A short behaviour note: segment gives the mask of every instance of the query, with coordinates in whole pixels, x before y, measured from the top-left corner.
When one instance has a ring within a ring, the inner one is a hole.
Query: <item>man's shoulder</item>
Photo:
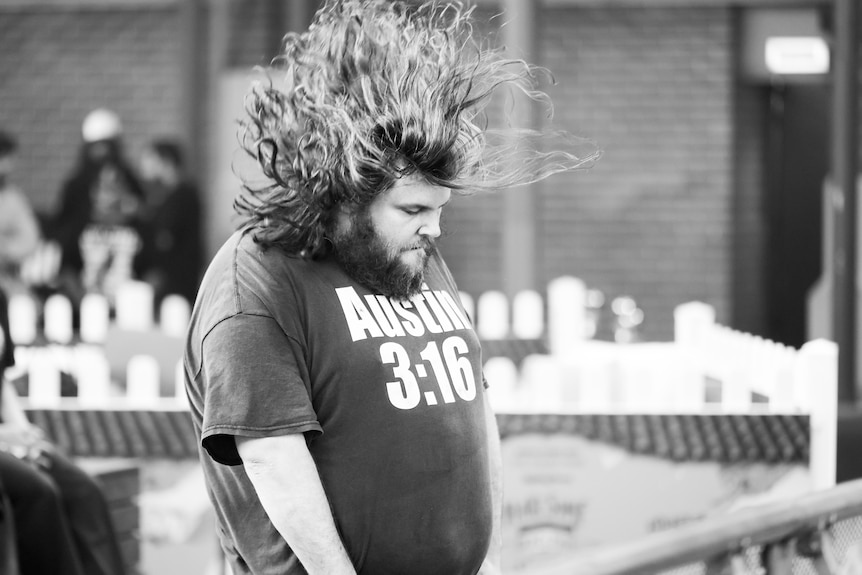
[[[243,316],[261,316],[279,319],[298,301],[292,295],[292,284],[302,282],[308,271],[297,266],[308,265],[301,258],[293,257],[276,247],[266,248],[255,241],[252,232],[244,229],[232,234],[222,245],[210,263],[200,284],[192,316],[190,336],[193,341],[203,340],[217,326]]]
[[[239,270],[246,267],[241,261],[255,261],[251,255],[242,231],[232,233],[218,250],[210,262],[200,283],[193,311],[190,334],[193,339],[202,339],[218,324],[247,310],[246,297],[248,282],[244,281]]]
[[[235,269],[240,265],[254,265],[259,262],[263,266],[265,262],[270,263],[277,261],[290,259],[288,255],[276,248],[267,248],[256,241],[252,230],[241,229],[232,233],[221,246],[213,259],[213,264],[229,269]]]
[[[200,309],[201,313],[213,319],[210,321],[219,321],[225,317],[238,313],[242,310],[238,305],[239,289],[244,282],[240,281],[238,273],[239,268],[244,266],[240,264],[240,260],[255,261],[250,256],[242,232],[235,232],[223,243],[209,263],[199,287],[196,305]]]
[[[253,233],[248,230],[240,230],[235,232],[225,241],[212,260],[201,284],[200,293],[205,298],[210,298],[214,306],[221,308],[228,307],[230,312],[235,313],[247,312],[260,313],[258,306],[266,306],[266,302],[270,299],[273,290],[281,291],[285,284],[290,282],[293,276],[302,275],[299,267],[308,264],[300,258],[292,256],[277,247],[266,247],[255,241]]]
[[[278,246],[268,246],[258,242],[252,230],[241,230],[234,233],[225,245],[233,254],[232,260],[237,269],[237,273],[261,273],[274,278],[281,274],[288,274],[296,273],[299,267],[307,266],[309,262],[297,255],[290,254]]]

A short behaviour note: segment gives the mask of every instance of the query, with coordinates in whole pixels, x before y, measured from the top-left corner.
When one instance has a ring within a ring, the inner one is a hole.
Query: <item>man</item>
[[[526,85],[531,68],[476,48],[470,33],[470,12],[456,5],[344,0],[327,2],[305,34],[287,36],[283,56],[284,86],[259,85],[249,95],[243,145],[258,162],[265,179],[248,184],[236,204],[246,223],[218,252],[205,275],[195,305],[185,353],[186,384],[210,498],[215,506],[220,540],[235,574],[353,574],[467,575],[499,573],[501,492],[499,438],[483,380],[480,345],[459,299],[457,288],[433,241],[440,235],[440,215],[454,192],[524,182],[584,163],[583,159],[561,152],[554,169],[546,166],[548,155],[522,153],[514,163],[504,147],[492,147],[474,122],[498,84]]]
[[[147,193],[147,239],[144,246],[144,279],[154,287],[157,301],[170,294],[182,295],[191,303],[196,294],[202,268],[201,221],[201,210],[197,186],[185,175],[183,151],[179,144],[169,139],[157,139],[150,143],[141,156],[139,172]]]

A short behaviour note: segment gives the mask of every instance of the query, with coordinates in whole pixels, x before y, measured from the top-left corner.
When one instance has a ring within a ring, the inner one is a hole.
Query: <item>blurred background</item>
[[[604,150],[604,157],[589,171],[558,176],[522,194],[521,209],[513,211],[502,194],[462,199],[450,210],[443,249],[462,290],[475,293],[490,289],[542,288],[551,278],[572,273],[612,297],[631,295],[645,312],[643,332],[650,339],[670,338],[672,307],[694,298],[714,305],[722,322],[796,346],[806,340],[805,299],[821,272],[822,186],[828,169],[830,80],[828,70],[799,74],[766,65],[766,46],[770,38],[792,36],[830,42],[831,2],[812,0],[620,0],[557,0],[550,2],[478,2],[478,23],[501,42],[551,70],[557,84],[545,86],[556,106],[552,121],[541,115],[534,121],[593,140]],[[283,33],[305,27],[318,2],[265,0],[1,0],[0,5],[0,125],[20,137],[18,181],[40,214],[54,214],[62,181],[77,159],[83,118],[92,109],[105,106],[120,115],[128,156],[137,159],[149,139],[174,135],[188,146],[189,163],[204,193],[206,253],[211,254],[230,232],[231,200],[238,187],[230,166],[236,150],[236,121],[254,66],[266,66],[277,52]]]
[[[528,289],[542,292],[558,277],[577,277],[592,327],[586,338],[619,343],[680,341],[679,306],[689,301],[707,304],[709,320],[743,335],[795,350],[815,338],[837,339],[833,255],[842,248],[833,200],[836,154],[850,149],[856,166],[858,123],[835,108],[842,91],[857,96],[836,74],[836,12],[838,0],[475,0],[477,32],[511,53],[550,69],[554,80],[542,85],[554,103],[553,115],[529,107],[517,117],[526,126],[566,131],[595,143],[604,153],[591,169],[558,175],[527,188],[455,198],[447,212],[440,246],[462,292],[476,296],[493,290],[508,299]],[[86,150],[106,137],[120,143],[130,169],[143,174],[154,141],[167,140],[181,145],[185,177],[195,185],[200,203],[201,264],[205,264],[235,227],[231,205],[241,183],[235,172],[248,165],[236,140],[245,92],[278,52],[285,32],[305,30],[320,2],[313,0],[0,0],[0,129],[17,138],[17,162],[11,178],[35,210],[44,236],[55,239],[73,207],[63,191]],[[188,443],[185,407],[169,379],[176,357],[177,331],[166,340],[121,329],[109,332],[105,346],[112,362],[125,364],[136,349],[163,356],[161,395],[179,403],[152,409],[142,402],[138,420],[120,420],[126,435],[141,438],[140,454],[130,447],[119,455],[161,460],[143,467],[141,572],[160,573],[192,556],[198,570],[219,562],[209,523],[200,520],[208,511],[195,470],[195,445]],[[674,463],[657,471],[656,486],[673,476],[683,486],[655,498],[662,505],[706,480],[680,478],[679,461],[713,462],[709,477],[719,486],[703,496],[705,508],[743,493],[777,492],[775,477],[793,477],[794,466],[815,466],[807,451],[816,442],[813,409],[805,401],[787,412],[804,419],[764,420],[772,432],[731,419],[686,427],[671,414],[656,429],[677,429],[663,447],[650,430],[643,451]],[[600,400],[584,419],[501,419],[504,435],[566,427],[603,445],[508,442],[516,474],[519,452],[528,467],[539,457],[563,466],[567,490],[588,469],[601,469],[623,458],[608,443],[636,452],[638,419],[602,420],[618,408]],[[678,360],[678,348],[654,348],[633,360],[623,348],[595,347],[587,355],[606,357],[620,382],[625,368],[640,374]],[[525,355],[553,348],[540,327],[532,337],[482,331],[487,356],[508,356],[522,368]],[[72,452],[85,435],[64,437],[55,408],[31,402],[29,414]],[[706,515],[683,503],[674,517],[644,514],[649,525],[674,525]],[[769,437],[777,441],[773,451],[734,451],[733,437]],[[835,481],[835,400],[825,393],[831,426],[826,471]],[[862,435],[856,415],[837,442],[852,452]],[[582,502],[561,489],[567,521],[579,522]],[[857,381],[842,381],[839,392],[846,406],[855,404]],[[825,365],[810,382],[834,381],[835,355]],[[593,512],[599,518],[618,506],[618,495],[604,492],[607,509]],[[572,524],[550,549],[571,548]],[[862,476],[862,469],[845,461],[844,479]],[[88,124],[92,110],[109,110],[108,120]],[[90,430],[82,456],[99,455]],[[859,346],[852,337],[844,357],[856,361]],[[621,484],[643,471],[617,470]],[[553,379],[551,372],[538,370],[540,386]],[[597,473],[594,483],[600,487],[609,475]],[[698,386],[716,380],[699,373]],[[753,465],[743,472],[737,465],[742,459]],[[740,356],[734,342],[727,357]],[[95,430],[104,414],[91,417]],[[728,338],[722,331],[709,345]],[[177,430],[175,443],[164,430]],[[840,141],[838,129],[853,135]],[[196,572],[190,564],[176,572]]]

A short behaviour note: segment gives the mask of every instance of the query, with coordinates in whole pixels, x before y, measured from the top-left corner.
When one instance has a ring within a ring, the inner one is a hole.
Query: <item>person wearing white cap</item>
[[[98,108],[88,113],[82,125],[82,136],[84,141],[91,143],[109,140],[114,140],[120,137],[122,133],[122,125],[119,116],[114,112],[105,108]]]
[[[79,160],[71,175],[64,183],[60,193],[59,205],[50,233],[60,246],[62,253],[59,289],[76,301],[88,290],[102,291],[101,280],[93,279],[105,277],[108,269],[88,270],[88,253],[91,249],[112,252],[114,245],[94,246],[93,238],[116,239],[122,244],[125,259],[128,245],[132,245],[131,258],[140,251],[142,235],[139,210],[145,196],[137,176],[124,156],[122,144],[123,128],[118,114],[106,108],[97,108],[87,114],[81,126],[82,143]],[[109,267],[115,260],[109,257],[106,261]],[[122,268],[129,267],[124,260]]]

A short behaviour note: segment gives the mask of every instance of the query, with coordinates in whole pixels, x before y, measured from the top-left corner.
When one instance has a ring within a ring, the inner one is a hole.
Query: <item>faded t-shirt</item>
[[[458,300],[456,287],[442,259],[435,252],[426,274],[426,289],[409,301],[397,301],[370,292],[350,279],[333,260],[311,261],[289,257],[275,248],[262,252],[248,234],[237,233],[223,246],[205,275],[196,303],[185,356],[187,384],[195,427],[201,439],[201,458],[211,498],[216,508],[221,540],[237,574],[301,574],[305,572],[263,511],[236,451],[234,435],[253,437],[305,433],[344,544],[359,574],[456,575],[476,574],[487,551],[492,520],[480,348],[475,334]]]

